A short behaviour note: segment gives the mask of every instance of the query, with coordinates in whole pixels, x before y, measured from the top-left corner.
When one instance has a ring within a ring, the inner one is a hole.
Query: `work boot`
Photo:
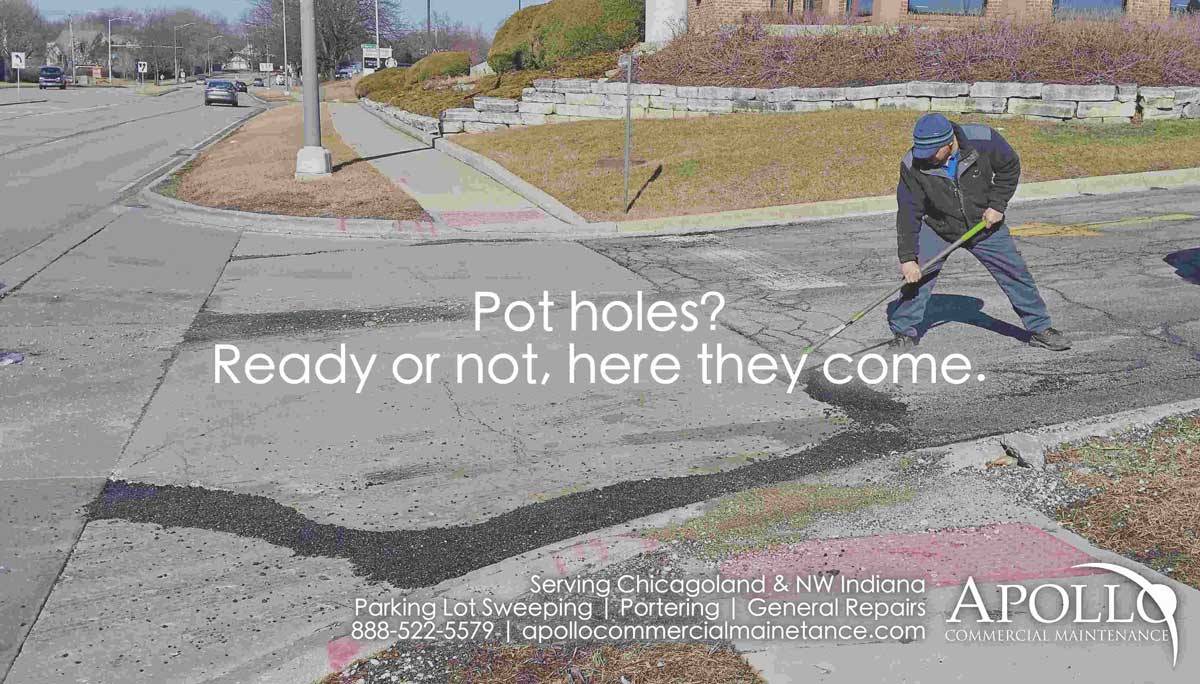
[[[901,333],[895,333],[893,338],[888,345],[889,349],[899,353],[903,353],[913,349],[917,346],[917,338]]]
[[[1071,348],[1070,340],[1062,333],[1051,327],[1039,332],[1032,333],[1029,342],[1030,346],[1040,347],[1055,351],[1064,351]]]

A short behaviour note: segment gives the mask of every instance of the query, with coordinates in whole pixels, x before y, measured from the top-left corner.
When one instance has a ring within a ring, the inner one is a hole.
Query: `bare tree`
[[[28,0],[0,0],[0,52],[5,60],[10,60],[12,52],[24,52],[30,61],[44,57],[45,48],[51,29],[37,8]]]
[[[375,43],[375,0],[314,0],[317,28],[318,68],[323,72],[330,72],[343,62],[349,60],[362,43]],[[245,15],[245,22],[251,26],[251,40],[263,43],[265,48],[262,53],[270,53],[281,62],[283,53],[283,2],[287,2],[287,52],[293,64],[298,63],[300,54],[299,0],[250,0],[250,6]],[[398,0],[379,0],[379,30],[381,41],[386,44],[402,36],[404,26]]]

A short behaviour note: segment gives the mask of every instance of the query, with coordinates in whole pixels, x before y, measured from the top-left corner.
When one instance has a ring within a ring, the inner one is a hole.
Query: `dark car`
[[[232,81],[224,80],[210,80],[205,90],[204,103],[206,106],[215,103],[221,103],[228,104],[234,107],[238,106],[237,92],[236,87]]]
[[[67,85],[67,79],[62,69],[56,66],[44,66],[40,68],[38,81],[40,89],[55,87],[65,90]]]
[[[255,78],[253,81],[253,85],[256,87],[265,87],[265,83],[263,79],[261,78]]]
[[[353,70],[350,68],[343,68],[338,70],[335,74],[335,80],[343,80],[352,79],[354,74]]]
[[[237,80],[233,82],[237,92],[248,92],[248,87],[246,83],[240,80]]]

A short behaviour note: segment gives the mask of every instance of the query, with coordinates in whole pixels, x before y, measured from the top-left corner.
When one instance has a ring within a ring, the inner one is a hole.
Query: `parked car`
[[[248,92],[247,84],[243,81],[239,80],[234,81],[235,88],[237,92]]]
[[[213,80],[208,83],[205,90],[204,103],[206,106],[215,103],[221,103],[228,104],[234,107],[238,107],[238,100],[236,87],[232,81],[224,80]]]
[[[67,79],[61,67],[53,66],[44,66],[40,68],[38,80],[39,89],[54,87],[65,90],[67,86]]]
[[[353,70],[347,67],[338,70],[335,74],[335,80],[347,80],[353,78]]]
[[[256,87],[265,87],[265,81],[260,77],[254,79],[252,83]]]

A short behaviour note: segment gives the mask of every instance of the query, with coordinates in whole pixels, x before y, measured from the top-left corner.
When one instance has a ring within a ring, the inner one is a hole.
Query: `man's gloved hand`
[[[990,229],[1000,223],[1004,220],[1004,215],[1003,213],[990,208],[985,210],[982,216],[983,219],[986,223],[986,228]]]
[[[920,266],[915,260],[901,263],[901,271],[904,279],[907,283],[912,284],[919,282],[922,277]]]

